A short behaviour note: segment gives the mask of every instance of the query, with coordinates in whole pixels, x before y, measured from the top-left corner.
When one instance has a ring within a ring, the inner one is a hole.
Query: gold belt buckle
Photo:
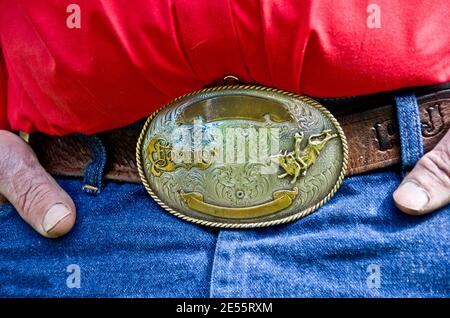
[[[328,110],[311,98],[267,87],[238,85],[207,88],[177,98],[150,116],[146,122],[138,140],[136,153],[139,173],[143,183],[149,194],[159,205],[172,214],[185,220],[203,225],[228,228],[249,228],[276,225],[292,221],[307,215],[319,208],[333,196],[342,182],[346,172],[348,153],[345,135],[338,122]]]

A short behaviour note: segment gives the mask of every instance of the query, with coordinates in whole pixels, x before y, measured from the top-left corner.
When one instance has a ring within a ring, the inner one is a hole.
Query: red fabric
[[[334,97],[365,94],[413,86],[435,84],[450,81],[450,1],[392,0],[361,1],[341,0],[327,1],[263,0],[161,0],[105,1],[83,0],[0,0],[0,45],[3,56],[0,60],[0,127],[31,132],[36,130],[52,134],[64,134],[74,132],[92,133],[126,125],[145,116],[175,97],[232,74],[247,82],[252,82],[318,97]],[[81,7],[81,29],[66,28],[67,6],[75,2]],[[367,28],[367,5],[375,2],[381,9],[381,29]]]

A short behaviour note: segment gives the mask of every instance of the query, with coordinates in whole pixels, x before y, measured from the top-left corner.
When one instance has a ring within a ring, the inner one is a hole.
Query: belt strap
[[[347,137],[349,149],[349,165],[347,175],[353,175],[391,166],[401,163],[401,153],[397,120],[397,115],[393,98],[391,104],[380,104],[369,100],[369,106],[365,105],[362,111],[360,101],[347,103],[352,105],[340,105],[340,107],[329,107],[340,123]],[[53,137],[37,133],[30,136],[29,143],[36,153],[41,163],[49,173],[58,176],[82,177],[85,166],[92,161],[91,153],[85,139],[78,135],[73,135],[62,137]],[[108,157],[105,169],[104,178],[117,181],[140,182],[135,159],[135,147],[141,129],[138,124],[101,134],[101,138],[105,146]],[[421,123],[422,139],[425,151],[431,150],[444,135],[450,126],[450,90],[443,90],[418,97],[418,107]]]

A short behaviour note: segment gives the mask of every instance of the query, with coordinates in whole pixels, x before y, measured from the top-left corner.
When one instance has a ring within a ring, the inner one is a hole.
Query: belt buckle
[[[348,158],[348,150],[345,135],[339,123],[327,109],[311,98],[268,87],[235,85],[206,88],[177,98],[151,115],[146,122],[137,143],[136,155],[139,173],[143,184],[150,195],[160,206],[177,217],[202,225],[227,228],[249,228],[276,225],[292,221],[308,215],[326,203],[335,193],[344,179]]]

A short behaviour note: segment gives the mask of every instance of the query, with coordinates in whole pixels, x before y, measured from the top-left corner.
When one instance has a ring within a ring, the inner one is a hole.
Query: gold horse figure
[[[337,134],[332,134],[330,129],[328,129],[319,134],[314,134],[309,137],[307,146],[301,151],[301,143],[304,137],[303,132],[297,133],[294,136],[295,140],[294,151],[281,153],[273,157],[274,161],[286,172],[278,176],[279,178],[283,178],[287,176],[293,176],[291,184],[295,183],[300,175],[304,176],[309,168],[314,164],[322,150],[328,142],[330,140],[337,137]]]

